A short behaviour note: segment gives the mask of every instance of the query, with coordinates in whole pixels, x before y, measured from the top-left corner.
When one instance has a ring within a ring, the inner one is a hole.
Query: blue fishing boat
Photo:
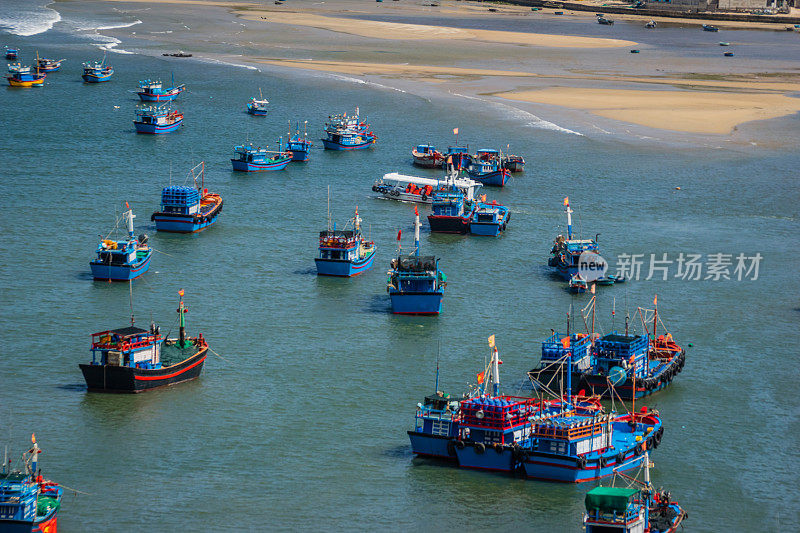
[[[155,222],[157,231],[184,233],[196,233],[215,223],[223,207],[223,200],[219,194],[209,192],[204,186],[204,162],[202,162],[189,171],[187,179],[193,179],[193,186],[169,186],[162,189],[161,204],[160,210],[155,212],[151,216],[151,221]]]
[[[32,446],[22,456],[22,469],[12,469],[12,461],[6,452],[0,475],[0,531],[11,533],[55,533],[57,529],[57,516],[62,503],[63,489],[59,484],[44,478],[39,467],[38,457],[42,450],[38,445],[35,434],[31,436]]]
[[[702,27],[703,31],[712,32],[718,32],[719,28],[715,26],[711,25],[703,24]]]
[[[415,455],[457,461],[454,441],[459,434],[460,408],[460,399],[455,399],[438,390],[438,384],[435,395],[426,396],[423,403],[418,404],[415,414],[414,429],[407,432],[411,443],[412,451]]]
[[[628,320],[626,316],[624,335],[614,331],[602,337],[586,334],[569,334],[569,322],[566,334],[555,332],[543,342],[539,364],[527,374],[534,384],[562,390],[566,385],[565,374],[571,372],[570,381],[573,391],[588,390],[599,397],[629,399],[644,397],[666,388],[682,370],[685,364],[686,352],[673,339],[671,333],[657,334],[659,319],[657,305],[652,309],[637,308],[645,334],[633,335],[629,333]],[[587,307],[591,306],[591,323],[594,324],[594,297]],[[568,366],[566,360],[572,360],[572,365]]]
[[[19,50],[16,48],[11,48],[7,46],[5,46],[5,59],[10,60],[16,60],[18,57]]]
[[[525,161],[523,157],[518,155],[508,154],[504,154],[501,159],[504,168],[506,168],[509,172],[516,173],[524,171]]]
[[[30,66],[24,66],[19,63],[14,64],[9,64],[8,69],[9,75],[5,76],[10,86],[15,87],[23,87],[42,86],[47,73],[39,72],[38,69],[32,70]]]
[[[429,224],[432,232],[462,234],[467,233],[470,229],[470,225],[474,208],[474,201],[467,201],[462,191],[457,189],[433,193],[432,208],[432,212],[428,217]]]
[[[435,146],[428,144],[418,144],[412,151],[413,164],[420,167],[427,168],[441,168],[444,164],[445,160],[445,156],[435,148]]]
[[[103,61],[91,63],[89,62],[83,63],[83,73],[82,77],[85,82],[90,83],[94,83],[107,82],[114,73],[114,68],[106,64],[106,56],[104,53]]]
[[[444,154],[444,160],[442,164],[445,168],[449,166],[457,170],[466,170],[471,161],[471,157],[468,146],[457,146],[449,146]]]
[[[470,163],[467,168],[467,172],[472,179],[488,186],[496,186],[501,187],[505,186],[510,177],[510,173],[502,164],[501,155],[499,151],[491,149],[478,150],[472,158]]]
[[[573,239],[572,232],[571,214],[573,213],[569,205],[569,199],[568,197],[564,199],[567,217],[568,236],[558,235],[551,250],[551,256],[548,261],[548,265],[557,269],[558,273],[566,280],[570,280],[578,273],[579,261],[580,255],[585,252],[599,253],[597,242],[591,239]],[[583,289],[586,290],[585,284]]]
[[[387,288],[390,297],[392,312],[396,314],[408,314],[431,315],[441,313],[443,295],[447,282],[446,276],[439,268],[439,260],[433,256],[420,256],[419,228],[420,229],[418,210],[415,205],[415,251],[411,254],[403,255],[400,245],[401,231],[398,232],[398,255],[396,259],[392,260],[391,269],[388,273]]]
[[[319,237],[319,254],[315,261],[318,275],[327,276],[352,277],[362,273],[372,267],[376,247],[374,242],[365,240],[361,230],[361,219],[356,208],[354,217],[350,219],[341,231],[330,227],[330,215],[328,229],[320,232]]]
[[[469,226],[470,233],[474,235],[485,236],[497,236],[505,230],[510,219],[510,212],[508,208],[494,201],[487,203],[483,194],[483,201],[477,202],[471,214]]]
[[[252,97],[247,106],[247,110],[249,114],[256,116],[266,116],[268,113],[268,106],[269,102],[264,98],[260,88],[259,90],[260,98]]]
[[[580,294],[584,293],[589,289],[589,285],[586,279],[585,279],[578,273],[574,273],[570,278],[568,284],[569,291],[573,293]]]
[[[89,391],[94,392],[139,393],[196,379],[201,374],[209,347],[202,334],[194,338],[186,336],[185,317],[188,310],[183,301],[184,292],[182,288],[179,292],[178,318],[179,328],[179,338],[167,339],[161,336],[160,327],[151,323],[149,330],[135,327],[133,314],[130,326],[93,333],[91,347],[92,363],[79,364]]]
[[[138,107],[135,113],[137,118],[133,121],[137,134],[166,134],[176,131],[182,124],[184,115],[177,111],[173,110],[167,105],[156,105],[142,106]]]
[[[278,151],[272,151],[260,147],[256,148],[252,143],[248,145],[242,145],[234,147],[235,157],[230,160],[235,171],[252,172],[283,170],[292,160],[292,152],[280,150]]]
[[[650,480],[649,452],[644,453],[644,481],[621,473],[615,472],[624,486],[615,486],[615,478],[609,486],[599,486],[592,489],[585,496],[585,512],[583,522],[586,533],[644,533],[673,533],[689,516],[677,502],[673,501],[669,492],[661,489],[655,490]]]
[[[139,82],[140,89],[137,93],[141,101],[152,102],[162,102],[174,100],[179,94],[185,90],[185,83],[174,87],[174,80],[172,87],[164,88],[161,81],[147,79]]]
[[[365,149],[370,147],[377,141],[377,137],[370,129],[370,125],[362,121],[359,116],[359,110],[357,107],[355,115],[348,117],[346,113],[342,115],[329,116],[329,121],[325,126],[326,138],[322,138],[324,148],[328,150],[348,150]]]
[[[148,238],[143,234],[137,238],[134,233],[133,220],[135,216],[126,201],[126,210],[122,216],[128,231],[128,239],[119,241],[106,238],[101,240],[96,251],[97,258],[89,262],[94,280],[121,281],[127,281],[139,277],[149,269],[153,249],[147,244]]]
[[[296,161],[303,162],[308,160],[311,147],[313,147],[313,143],[307,139],[306,129],[307,121],[304,121],[304,129],[301,135],[299,128],[299,121],[294,135],[291,131],[291,121],[288,140],[286,148],[292,153],[292,162]]]
[[[39,58],[37,52],[37,70],[41,72],[54,72],[60,70],[62,62],[66,61],[66,59],[57,60],[45,58]]]

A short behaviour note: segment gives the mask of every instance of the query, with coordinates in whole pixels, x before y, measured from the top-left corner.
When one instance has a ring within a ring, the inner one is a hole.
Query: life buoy
[[[422,193],[421,197],[423,201],[427,201],[428,197],[427,194],[423,193]]]
[[[392,190],[391,192],[390,190],[390,195],[395,196],[399,196],[400,192],[396,190]]]
[[[641,456],[643,452],[642,447],[642,445],[636,445],[634,449],[634,452],[636,456]]]
[[[377,186],[373,185],[372,187],[372,191],[374,192],[378,192],[378,190]]]
[[[465,443],[461,440],[456,440],[455,444],[457,449],[462,450],[464,449],[465,445]]]
[[[587,461],[585,457],[578,457],[576,461],[576,463],[579,469],[583,469],[586,467]]]
[[[661,440],[661,435],[658,431],[653,435],[652,439],[653,438],[652,444],[653,448],[657,448],[660,444]]]
[[[598,460],[598,464],[600,468],[604,468],[607,464],[607,460],[606,458],[601,456]]]
[[[483,454],[484,453],[486,449],[484,444],[482,443],[476,443],[474,444],[475,452],[479,454]]]
[[[625,453],[623,452],[619,452],[616,456],[616,461],[617,465],[621,465],[625,460]]]

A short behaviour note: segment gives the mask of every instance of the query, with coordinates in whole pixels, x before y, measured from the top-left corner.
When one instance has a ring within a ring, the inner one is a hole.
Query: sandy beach
[[[387,4],[341,0],[333,2],[283,4],[197,0],[163,0],[159,9],[176,9],[189,5],[202,9],[223,10],[244,23],[246,28],[230,36],[243,44],[242,60],[273,67],[335,73],[401,84],[406,91],[472,95],[518,105],[531,112],[557,114],[559,108],[572,110],[572,116],[598,117],[647,128],[699,135],[729,135],[742,123],[793,115],[800,111],[800,85],[800,60],[778,55],[773,59],[722,61],[722,48],[713,48],[717,42],[693,44],[701,53],[654,46],[651,42],[662,30],[640,33],[641,21],[601,31],[592,23],[593,13],[584,12],[555,17],[550,9],[534,13],[520,6],[491,5],[498,12],[489,14],[485,3],[445,1],[439,6],[394,2]],[[690,41],[720,39],[699,31],[700,20],[669,19],[667,25]],[[776,24],[733,22],[718,25],[743,28],[781,29]],[[151,0],[103,0],[120,4],[157,4]],[[634,56],[628,53],[631,48],[643,48],[642,54]],[[634,20],[636,16],[613,16],[619,20]],[[190,45],[176,42],[176,48],[185,49]],[[685,34],[684,25],[698,31]],[[474,22],[490,15],[485,24]],[[736,34],[724,38],[734,41]]]

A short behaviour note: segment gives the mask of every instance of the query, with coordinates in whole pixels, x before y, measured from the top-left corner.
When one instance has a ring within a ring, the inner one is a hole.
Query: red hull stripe
[[[206,356],[203,356],[201,359],[194,363],[181,370],[171,374],[160,376],[134,376],[136,380],[145,380],[149,381],[166,379],[171,378],[180,374],[196,366],[201,363],[205,360]]]

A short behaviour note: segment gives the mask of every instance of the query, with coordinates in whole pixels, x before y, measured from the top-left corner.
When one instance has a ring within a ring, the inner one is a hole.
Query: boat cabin
[[[355,261],[359,259],[358,254],[358,247],[359,241],[358,236],[354,230],[325,230],[320,232],[319,241],[319,258],[330,260]]]
[[[438,264],[438,260],[433,256],[423,256],[410,255],[399,257],[391,262],[394,269],[394,277],[395,285],[398,291],[403,292],[429,293],[437,291],[439,284],[439,277],[444,277],[439,273]]]
[[[160,352],[163,339],[157,326],[152,326],[150,331],[132,326],[112,330],[108,330],[92,334],[92,365],[124,366],[145,369],[157,369],[161,368]]]
[[[464,193],[457,191],[451,192],[442,192],[436,193],[433,197],[432,208],[434,216],[461,216],[464,211]]]
[[[612,438],[614,427],[611,415],[594,416],[577,415],[572,412],[567,412],[560,416],[534,415],[533,420],[534,424],[533,435],[536,439],[536,446],[538,452],[576,457],[596,451],[602,451],[612,446]]]
[[[201,196],[199,191],[195,188],[186,186],[170,186],[162,189],[161,210],[162,213],[180,214],[197,214],[200,209]]]
[[[426,144],[421,144],[416,146],[415,152],[419,154],[432,154],[437,153],[435,146]]]
[[[154,107],[145,107],[136,110],[137,122],[145,124],[160,126],[170,125],[182,119],[182,115],[176,112]]]
[[[493,149],[481,149],[476,152],[475,160],[484,161],[489,161],[496,160],[500,158],[500,151]]]
[[[541,407],[540,402],[534,399],[509,396],[500,396],[496,397],[477,397],[462,401],[460,407],[462,419],[460,425],[463,438],[488,445],[497,444],[512,444],[521,440],[527,436],[527,430],[530,426],[529,418],[535,414]]]
[[[590,368],[593,363],[591,349],[591,340],[589,336],[585,334],[576,334],[568,335],[556,332],[547,339],[542,342],[541,365],[552,365],[559,366],[566,365],[571,359],[573,372],[582,372]]]
[[[621,367],[627,371],[628,376],[633,376],[635,372],[636,379],[643,379],[647,377],[650,369],[648,360],[649,344],[649,338],[645,335],[626,336],[617,334],[614,332],[598,339],[594,342],[593,353],[594,363],[596,367],[595,372],[608,375],[613,367]]]
[[[584,520],[586,533],[644,533],[647,522],[647,507],[641,504],[642,500],[640,490],[635,488],[615,487],[600,487],[592,488],[585,496],[585,502],[586,514]]]
[[[484,224],[498,224],[502,223],[503,214],[508,210],[502,206],[494,206],[490,204],[478,204],[473,215],[473,222]]]
[[[137,240],[125,241],[116,241],[105,239],[100,242],[97,249],[97,261],[105,265],[118,266],[131,264],[137,261]]]
[[[425,397],[424,404],[418,404],[415,416],[415,432],[433,435],[451,436],[453,429],[453,422],[457,422],[459,417],[459,400],[453,399],[441,393]]]

